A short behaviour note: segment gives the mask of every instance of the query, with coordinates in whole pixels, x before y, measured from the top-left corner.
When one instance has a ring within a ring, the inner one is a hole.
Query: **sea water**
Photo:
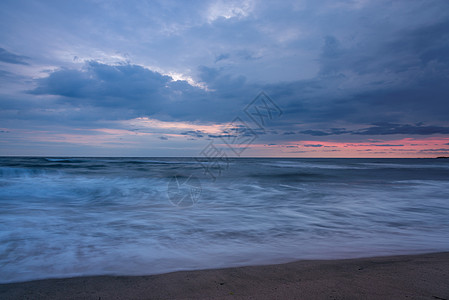
[[[235,158],[221,165],[192,158],[80,158],[2,157],[0,161],[0,283],[48,278],[93,275],[140,275],[164,273],[174,271],[287,262],[300,259],[334,259],[396,254],[409,254],[449,250],[449,161],[442,159],[301,159],[279,158]]]

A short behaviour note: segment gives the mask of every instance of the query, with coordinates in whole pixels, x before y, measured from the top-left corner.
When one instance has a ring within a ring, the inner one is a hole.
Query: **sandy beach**
[[[326,260],[300,261],[284,264],[192,271],[184,271],[158,275],[146,276],[103,276],[40,280],[36,281],[0,285],[0,299],[170,299],[449,299],[449,252],[438,253],[338,260]]]

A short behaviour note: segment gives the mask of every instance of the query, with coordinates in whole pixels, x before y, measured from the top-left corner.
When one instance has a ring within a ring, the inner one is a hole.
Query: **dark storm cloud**
[[[28,61],[29,57],[15,54],[10,52],[3,48],[0,48],[0,62],[4,62],[12,64],[15,64],[28,65],[27,59]]]
[[[49,95],[58,96],[56,103],[60,106],[64,106],[68,109],[75,108],[85,111],[84,118],[98,118],[98,116],[90,115],[88,111],[101,111],[100,118],[106,120],[115,120],[146,116],[171,121],[189,121],[196,120],[212,122],[231,122],[234,118],[243,114],[243,110],[260,91],[262,87],[252,84],[247,84],[244,77],[231,75],[218,68],[200,67],[201,79],[213,91],[206,91],[183,80],[173,81],[171,76],[166,76],[138,65],[127,63],[112,65],[89,60],[82,69],[73,69],[63,68],[49,73],[48,77],[36,79],[36,88],[27,92],[34,95]],[[186,132],[186,134],[198,138],[200,133]],[[256,134],[267,134],[263,131],[255,131]],[[237,130],[235,127],[227,130]]]
[[[62,69],[50,73],[48,77],[37,80],[37,88],[28,92],[35,95],[53,95],[60,96],[59,102],[78,107],[100,107],[105,109],[102,117],[108,118],[108,110],[123,109],[122,117],[149,116],[158,113],[167,113],[172,116],[178,117],[195,111],[193,104],[203,101],[205,91],[190,85],[185,81],[173,81],[171,77],[163,75],[140,66],[131,64],[111,65],[90,61],[82,70]]]
[[[40,95],[55,95],[79,99],[89,99],[86,101],[95,101],[95,104],[108,106],[109,105],[123,105],[124,103],[116,100],[122,100],[128,99],[152,102],[150,98],[159,98],[153,96],[159,96],[164,93],[164,89],[170,82],[171,78],[138,66],[129,64],[114,66],[100,63],[93,61],[89,61],[84,70],[77,70],[63,69],[53,72],[47,77],[37,81],[38,87],[29,93]],[[135,102],[128,100],[127,104],[132,106]],[[108,103],[111,98],[116,99]]]

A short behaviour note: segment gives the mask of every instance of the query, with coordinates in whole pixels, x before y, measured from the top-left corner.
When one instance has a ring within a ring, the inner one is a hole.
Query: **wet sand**
[[[449,252],[418,255],[409,255],[340,260],[326,260],[300,261],[284,264],[192,271],[185,271],[149,276],[99,276],[41,280],[28,282],[4,284],[0,285],[0,299],[172,299],[445,299],[449,299]]]

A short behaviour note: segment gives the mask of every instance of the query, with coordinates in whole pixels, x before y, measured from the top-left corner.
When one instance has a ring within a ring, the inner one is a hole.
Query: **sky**
[[[270,1],[266,0],[218,1],[126,1],[112,0],[42,1],[2,0],[0,4],[0,155],[47,156],[202,156],[225,155],[229,157],[430,157],[449,156],[449,0],[324,0]]]

